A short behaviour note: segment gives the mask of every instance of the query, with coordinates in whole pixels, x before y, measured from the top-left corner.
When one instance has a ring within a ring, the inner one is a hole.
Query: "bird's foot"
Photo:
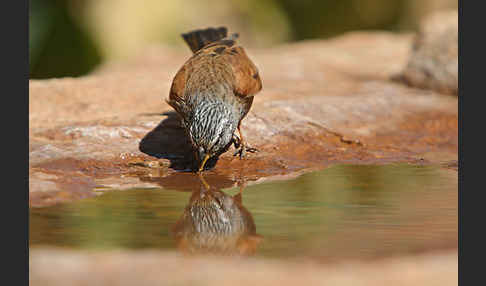
[[[240,159],[244,158],[246,156],[247,152],[252,153],[258,152],[258,149],[254,148],[242,143],[239,143],[236,152],[232,155],[235,156],[239,155]],[[236,148],[236,145],[235,146]]]
[[[235,148],[237,149],[233,156],[235,156],[239,155],[240,159],[244,158],[245,157],[247,152],[252,153],[258,152],[259,150],[255,148],[248,146],[241,138],[236,135],[233,135],[233,143]]]

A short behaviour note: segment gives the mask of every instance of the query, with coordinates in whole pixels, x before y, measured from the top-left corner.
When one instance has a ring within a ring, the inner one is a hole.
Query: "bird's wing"
[[[180,114],[184,115],[185,102],[184,93],[186,87],[187,71],[191,72],[195,66],[197,66],[202,62],[210,62],[224,66],[230,67],[232,75],[231,79],[234,91],[236,95],[244,98],[252,96],[259,92],[262,88],[262,84],[257,67],[253,63],[248,57],[243,48],[235,45],[235,40],[231,38],[224,39],[210,43],[199,50],[184,64],[174,77],[170,91],[168,103]],[[209,57],[211,61],[206,60]]]
[[[183,65],[179,70],[175,76],[172,83],[169,95],[169,100],[168,98],[167,103],[173,107],[183,118],[186,113],[184,109],[187,108],[186,107],[183,95],[184,95],[184,91],[186,83],[186,65]]]
[[[234,77],[233,87],[235,92],[238,96],[245,97],[254,95],[262,89],[262,82],[257,68],[247,55],[244,49],[240,46],[235,45],[235,40],[226,38],[212,43],[204,47],[195,54],[197,55],[204,54],[208,56],[213,56],[215,61],[230,66]]]
[[[187,72],[194,72],[194,66],[200,66],[201,63],[208,62],[207,58],[210,57],[211,58],[216,55],[221,55],[220,51],[226,46],[233,46],[235,42],[233,39],[223,39],[206,45],[206,46],[200,49],[196,50],[194,55],[186,61],[176,74],[173,79],[169,95],[169,99],[167,101],[174,109],[180,113],[180,109],[184,104],[184,93],[186,86]]]

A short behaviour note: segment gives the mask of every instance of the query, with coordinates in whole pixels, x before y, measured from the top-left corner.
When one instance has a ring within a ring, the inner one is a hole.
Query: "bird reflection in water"
[[[227,194],[219,190],[213,189],[207,184],[201,174],[198,174],[201,182],[201,187],[193,192],[183,214],[174,227],[173,231],[178,249],[186,254],[203,254],[236,255],[245,256],[254,254],[258,246],[264,238],[256,233],[256,227],[252,216],[248,210],[242,205],[242,195],[243,185],[240,189],[239,193],[233,196]]]

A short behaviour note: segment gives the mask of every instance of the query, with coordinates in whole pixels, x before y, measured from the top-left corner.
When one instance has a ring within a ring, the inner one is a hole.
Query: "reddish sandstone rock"
[[[293,285],[371,285],[375,286],[396,285],[442,285],[457,285],[458,273],[458,262],[457,251],[451,251],[382,259],[374,261],[349,261],[330,265],[299,261],[286,261],[255,259],[236,259],[216,257],[203,257],[189,258],[170,252],[161,252],[156,250],[96,252],[83,253],[78,251],[45,248],[31,250],[29,262],[29,284],[37,286],[71,285],[75,286],[88,285],[159,285],[163,284],[176,285],[276,285],[280,286]]]
[[[388,79],[406,67],[412,36],[377,32],[348,33],[333,39],[295,43],[263,50],[247,50],[259,69],[263,80],[263,91],[256,96],[252,109],[241,125],[249,144],[261,151],[242,160],[232,156],[232,149],[221,156],[214,168],[207,172],[207,179],[217,186],[229,187],[242,180],[250,182],[267,178],[282,178],[337,163],[374,163],[403,162],[438,163],[450,164],[457,161],[457,98],[442,96],[436,92],[411,88]],[[94,73],[84,77],[41,80],[29,80],[29,148],[30,202],[32,206],[40,206],[95,195],[94,188],[125,188],[170,185],[183,188],[188,181],[181,178],[176,170],[185,168],[191,159],[186,138],[172,109],[165,103],[172,79],[180,66],[190,55],[190,50],[177,51],[162,47],[152,47],[143,54],[126,62],[108,63]]]

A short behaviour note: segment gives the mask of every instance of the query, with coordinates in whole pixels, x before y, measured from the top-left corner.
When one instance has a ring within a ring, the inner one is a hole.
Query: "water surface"
[[[141,249],[145,248],[191,250],[204,249],[208,252],[220,250],[269,257],[310,257],[323,260],[350,257],[368,257],[455,247],[457,243],[457,172],[432,166],[417,166],[402,164],[381,166],[367,165],[340,165],[303,175],[293,180],[262,183],[241,188],[233,188],[206,192],[202,184],[195,184],[193,192],[186,189],[168,188],[137,189],[105,192],[96,197],[50,207],[30,209],[30,246],[60,246],[79,249]],[[213,211],[213,218],[204,217]],[[210,212],[204,208],[214,208]]]

